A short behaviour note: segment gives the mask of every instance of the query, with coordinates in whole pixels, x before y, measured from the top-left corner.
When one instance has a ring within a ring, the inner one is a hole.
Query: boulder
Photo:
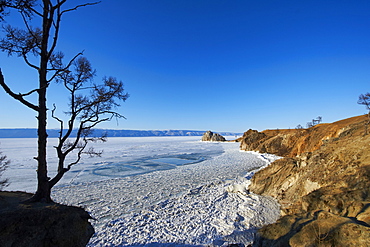
[[[223,142],[227,140],[222,136],[219,134],[211,132],[213,131],[208,131],[206,132],[205,132],[202,138],[202,141],[212,141],[216,142],[219,141]]]
[[[257,238],[253,245],[254,246],[267,247],[290,246],[350,246],[367,247],[370,243],[370,229],[367,224],[359,223],[355,218],[347,217],[342,217],[326,211],[320,210],[297,216],[289,215],[280,219],[275,223],[259,230]]]
[[[94,234],[94,230],[89,222],[90,216],[84,209],[77,207],[67,206],[55,203],[35,203],[25,204],[21,202],[29,198],[33,195],[22,192],[0,192],[0,240],[1,246],[22,246],[35,247],[41,246],[48,247],[54,246],[65,247],[70,246],[81,247],[86,246],[90,238]]]

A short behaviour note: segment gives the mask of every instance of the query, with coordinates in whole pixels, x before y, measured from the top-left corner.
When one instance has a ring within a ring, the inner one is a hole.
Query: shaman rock
[[[222,136],[216,133],[213,133],[212,131],[209,131],[205,132],[202,138],[202,141],[220,141],[222,142],[227,140]]]

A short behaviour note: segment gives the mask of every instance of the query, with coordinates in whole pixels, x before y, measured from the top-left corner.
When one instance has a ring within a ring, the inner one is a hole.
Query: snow
[[[53,191],[52,197],[58,202],[84,207],[97,220],[91,221],[96,231],[88,246],[219,246],[235,243],[250,244],[257,229],[265,224],[276,222],[279,215],[279,206],[274,199],[249,193],[248,186],[254,172],[266,166],[278,157],[271,155],[239,151],[239,143],[222,143],[200,142],[198,137],[149,137],[129,138],[110,138],[108,143],[95,145],[97,149],[104,149],[103,158],[86,158],[72,169]],[[32,161],[35,139],[0,139],[0,148],[12,161],[11,165],[4,175],[9,177],[11,184],[6,190],[31,190],[35,185],[35,168],[36,162]],[[52,157],[48,162],[51,167],[57,162]],[[51,139],[49,152],[53,152],[52,147],[56,140]]]

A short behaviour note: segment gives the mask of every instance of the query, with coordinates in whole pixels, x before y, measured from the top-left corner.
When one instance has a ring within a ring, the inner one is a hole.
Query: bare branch
[[[28,96],[35,92],[38,92],[40,89],[38,88],[39,89],[34,89],[30,91],[27,93],[23,94],[19,93],[18,95],[23,97]],[[48,83],[46,86],[41,88],[42,89],[45,88],[46,88],[50,85]]]
[[[26,55],[27,54],[24,54],[22,55],[24,60],[28,66],[37,70],[39,70],[39,67],[35,65],[30,62],[29,61]]]
[[[61,15],[60,11],[61,5],[65,3],[65,0],[64,0],[60,2],[55,6],[50,6],[51,12],[51,16],[50,18],[54,27],[54,33],[53,42],[49,51],[49,58],[53,53],[56,47],[59,34],[60,23],[61,19]],[[57,10],[56,21],[57,22],[55,22],[53,17],[55,10]]]
[[[26,96],[31,95],[33,93],[38,91],[40,89],[34,89],[29,92],[24,94],[18,94],[23,97]]]
[[[91,124],[87,127],[85,127],[90,129],[93,128],[98,124],[102,122],[108,121],[112,118],[106,118],[93,120],[92,118],[83,122],[86,123],[90,122]]]
[[[63,127],[64,125],[62,120],[55,116],[56,105],[54,104],[53,103],[52,118],[53,118],[59,122],[60,124],[60,132],[59,139],[61,139],[63,134]]]
[[[32,12],[33,13],[41,17],[42,17],[42,14],[36,10],[36,9],[31,7],[30,9]]]
[[[75,140],[67,150],[65,150],[64,154],[67,155],[75,149],[80,141],[80,139],[82,135],[84,129],[83,128],[83,123],[80,123],[79,129],[78,130],[77,135]],[[70,129],[71,131],[71,128]]]
[[[4,10],[7,8],[15,9],[22,13],[23,14],[27,15],[28,18],[32,18],[32,15],[33,13],[39,15],[39,11],[38,13],[33,7],[34,6],[36,1],[34,0],[30,0],[26,1],[16,1],[13,3],[9,1],[2,1],[1,3],[0,14],[5,15],[7,15]],[[1,17],[0,15],[0,21],[4,20],[3,19],[2,15]]]
[[[0,70],[0,85],[2,86],[6,93],[26,106],[36,111],[39,111],[39,107],[35,105],[24,99],[22,94],[17,94],[12,91],[11,90],[7,85],[5,82],[1,69]]]
[[[28,25],[30,24],[28,23],[26,14],[23,12],[21,12],[21,15],[24,23],[27,29],[28,33],[32,35],[36,40],[37,38],[38,37],[34,36],[32,28]],[[28,18],[29,19],[30,19],[29,15]]]
[[[81,160],[81,156],[88,143],[85,139],[84,142],[83,147],[82,145],[79,149],[78,155],[77,153],[77,158],[74,162],[70,163],[67,167],[67,171],[70,170],[71,167],[76,164]]]
[[[74,8],[68,9],[61,12],[61,16],[62,15],[65,13],[77,10],[77,9],[82,7],[95,5],[101,3],[101,1],[97,1],[99,2],[87,3],[75,6]]]
[[[6,33],[6,37],[0,40],[0,50],[7,52],[9,56],[15,54],[21,57],[26,57],[28,53],[30,53],[36,56],[40,55],[42,31],[38,28],[33,29],[29,31],[22,30],[17,28],[14,28],[9,25],[4,28],[4,30]],[[24,60],[29,63],[27,59]],[[30,67],[36,67],[34,65]]]
[[[84,51],[81,52],[77,54],[71,59],[67,65],[62,68],[54,68],[49,70],[56,70],[56,72],[54,74],[48,81],[49,82],[53,81],[57,76],[59,76],[60,73],[65,71],[69,69],[73,62],[80,56],[82,56]]]

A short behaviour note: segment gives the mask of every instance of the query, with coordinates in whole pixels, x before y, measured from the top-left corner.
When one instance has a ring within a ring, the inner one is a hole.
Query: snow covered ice
[[[88,246],[220,246],[232,243],[251,243],[256,229],[266,224],[275,222],[279,215],[279,206],[273,199],[249,193],[247,188],[251,177],[255,171],[267,165],[276,158],[270,155],[239,151],[239,143],[222,143],[200,142],[198,137],[140,137],[136,138],[109,138],[108,143],[94,146],[98,149],[104,149],[103,158],[86,158],[72,169],[53,191],[52,196],[56,202],[84,207],[96,220],[92,222],[96,231]],[[11,185],[6,190],[27,190],[33,193],[36,185],[36,165],[32,158],[35,154],[31,150],[35,149],[35,139],[1,139],[0,149],[12,160],[11,166],[4,175],[10,178]],[[53,169],[57,159],[49,158],[49,170]],[[51,139],[49,152],[54,152],[52,146],[55,140]],[[16,148],[21,141],[22,155]]]

